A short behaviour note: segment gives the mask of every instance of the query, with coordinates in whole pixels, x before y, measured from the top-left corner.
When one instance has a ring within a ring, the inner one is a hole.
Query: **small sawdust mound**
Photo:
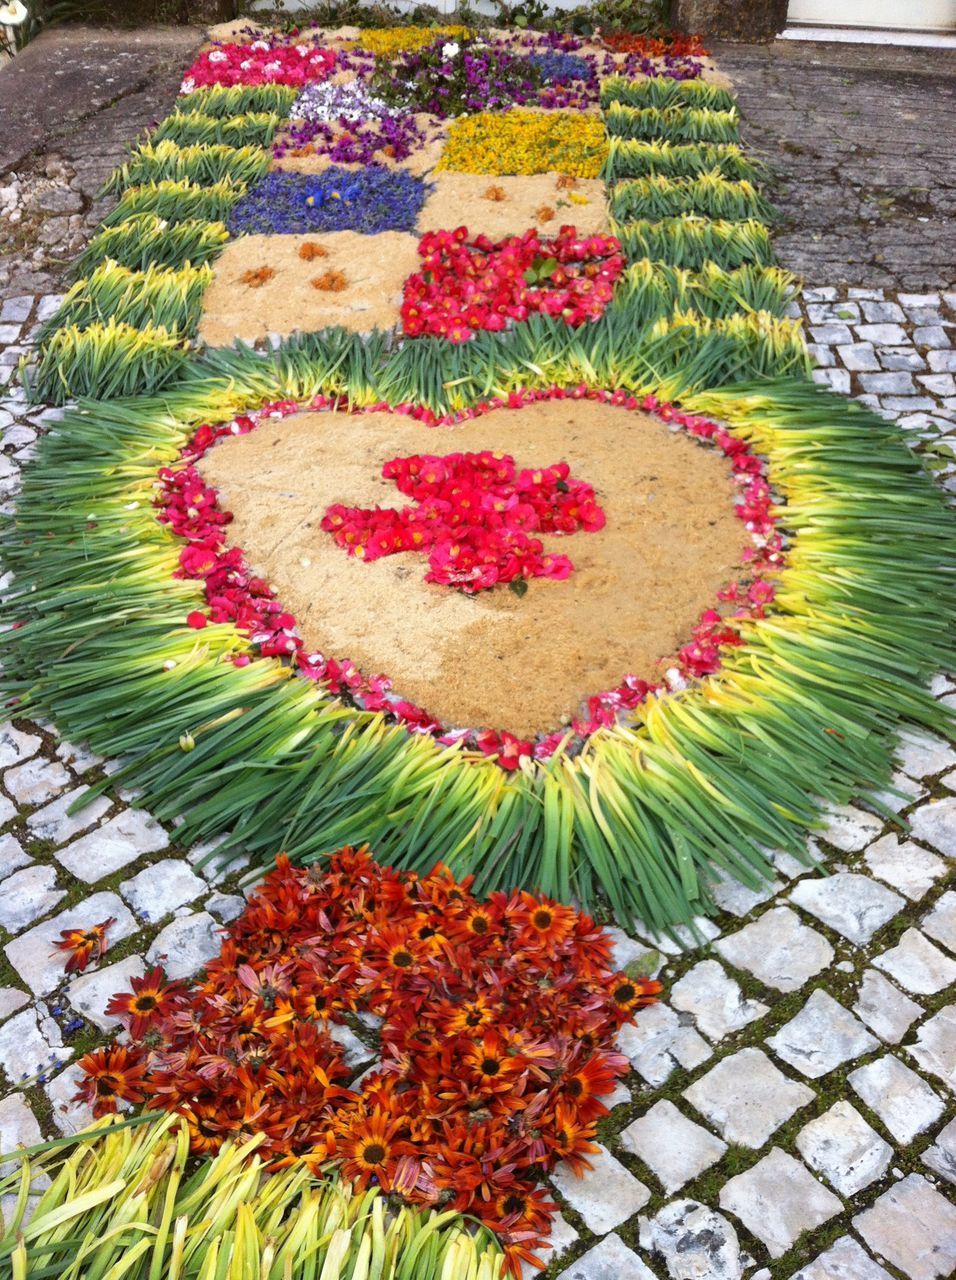
[[[501,176],[490,187],[487,176],[454,172],[442,172],[432,176],[433,190],[424,205],[417,224],[422,231],[449,229],[465,224],[473,234],[484,233],[497,240],[546,223],[554,229],[561,225],[573,224],[582,236],[608,232],[608,218],[604,183],[597,179],[572,179],[573,188],[562,184],[563,175],[553,173],[528,176]]]
[[[312,287],[318,290],[328,292],[342,292],[347,288],[348,282],[346,277],[341,271],[329,270],[321,276],[316,277],[311,280]]]
[[[353,660],[368,674],[387,673],[398,693],[426,708],[449,727],[501,727],[524,736],[558,727],[562,717],[577,714],[582,697],[615,687],[628,672],[644,678],[660,677],[659,662],[686,642],[702,611],[714,606],[718,589],[736,576],[747,534],[734,513],[735,492],[728,462],[717,452],[642,414],[587,402],[564,401],[498,411],[454,427],[428,428],[398,414],[302,414],[262,423],[253,434],[224,441],[201,461],[201,470],[234,516],[230,537],[296,618],[308,650]],[[507,588],[471,596],[425,582],[426,557],[407,552],[368,563],[346,555],[319,526],[327,505],[402,507],[407,501],[380,472],[391,457],[488,449],[510,453],[520,469],[566,460],[574,476],[593,485],[608,520],[603,531],[543,539],[547,550],[569,554],[576,568],[567,582],[533,579],[521,599]]]
[[[272,267],[266,266],[262,266],[245,271],[240,278],[240,282],[245,285],[252,288],[260,288],[275,276],[276,272]]]
[[[205,291],[199,337],[210,346],[228,346],[238,339],[250,343],[276,333],[284,337],[294,332],[312,332],[338,324],[358,333],[392,329],[399,323],[403,282],[419,267],[418,237],[394,231],[372,236],[346,231],[323,234],[320,246],[312,237],[300,235],[248,235],[229,241],[216,262],[213,281]],[[266,257],[271,264],[272,276],[257,288],[253,306],[242,279]],[[323,273],[319,278],[307,264],[314,258],[322,258]],[[315,278],[328,282],[322,286],[312,285]]]

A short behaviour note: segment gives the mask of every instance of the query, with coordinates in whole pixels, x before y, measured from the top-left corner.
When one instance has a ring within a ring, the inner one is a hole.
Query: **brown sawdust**
[[[263,424],[252,434],[223,442],[202,461],[203,475],[222,492],[222,504],[235,514],[230,536],[296,617],[308,650],[354,660],[365,673],[390,675],[397,693],[423,706],[450,727],[489,726],[528,736],[558,727],[563,717],[577,714],[583,697],[617,686],[625,674],[659,677],[659,662],[685,643],[702,610],[713,607],[718,589],[737,573],[747,534],[733,513],[734,488],[726,461],[712,448],[703,446],[643,414],[585,402],[565,401],[496,412],[458,426],[429,429],[397,414],[303,414]],[[328,504],[399,507],[407,501],[381,474],[383,463],[394,456],[486,449],[509,452],[521,468],[567,460],[573,476],[594,485],[608,525],[597,533],[543,539],[548,550],[569,554],[576,570],[566,582],[533,579],[521,600],[506,587],[472,597],[423,581],[427,560],[410,552],[367,563],[348,556],[319,526]]]
[[[578,203],[560,184],[560,175],[555,173],[496,177],[493,187],[489,187],[487,175],[477,175],[460,172],[442,172],[432,176],[433,190],[426,200],[418,220],[418,228],[423,231],[451,229],[464,224],[474,234],[485,233],[495,240],[521,233],[546,221],[554,221],[555,227],[566,224],[574,225],[582,236],[606,233],[609,227],[604,183],[596,179],[577,179],[573,194],[587,203]],[[541,218],[543,210],[552,210],[552,219]],[[501,194],[491,197],[492,190]]]

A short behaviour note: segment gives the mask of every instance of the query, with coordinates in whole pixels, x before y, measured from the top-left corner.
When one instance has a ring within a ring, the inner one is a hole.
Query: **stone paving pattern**
[[[858,803],[833,814],[813,842],[829,875],[776,856],[776,880],[759,894],[730,881],[718,889],[722,913],[679,947],[635,928],[614,933],[621,965],[644,954],[665,983],[666,999],[621,1034],[632,1069],[600,1129],[595,1171],[582,1181],[559,1168],[551,1181],[560,1208],[546,1280],[934,1280],[956,1271],[956,1005],[952,1004],[956,962],[956,746],[913,732],[900,741],[890,822]],[[113,766],[58,737],[52,726],[13,721],[0,729],[0,1150],[74,1130],[90,1117],[73,1102],[77,1058],[115,1030],[104,1010],[110,996],[162,955],[177,977],[197,972],[218,948],[219,929],[243,908],[242,885],[199,862],[208,849],[182,849],[175,835],[110,788],[74,815],[67,809]],[[811,275],[798,239],[780,243],[782,259],[816,282],[793,307],[804,317],[820,381],[900,419],[949,492],[956,493],[956,369],[956,294],[917,285],[893,228],[886,244],[901,248],[895,276],[871,257],[841,286],[832,242]],[[0,383],[13,368],[38,325],[58,304],[41,269],[14,263],[0,292]],[[38,434],[55,423],[58,412],[31,410],[14,386],[0,407],[0,514],[8,514]],[[49,952],[61,929],[116,916],[108,955],[99,967],[69,979]],[[779,74],[765,51],[744,49],[722,59],[741,85],[752,132],[774,117],[797,129],[797,107],[747,101],[755,82]],[[89,122],[60,145],[77,162],[95,131]],[[956,679],[940,675],[935,695],[956,707]],[[357,1060],[368,1054],[356,1036],[343,1029]],[[841,81],[839,56],[819,73]],[[929,252],[925,272],[943,283]]]

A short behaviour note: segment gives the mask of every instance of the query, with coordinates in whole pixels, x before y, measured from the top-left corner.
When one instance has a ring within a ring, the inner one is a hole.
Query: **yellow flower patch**
[[[441,36],[450,40],[457,39],[470,34],[469,29],[459,24],[439,28],[410,26],[406,27],[361,29],[358,39],[349,42],[351,47],[364,49],[377,55],[393,54],[399,52],[419,49],[430,44]]]
[[[607,156],[607,139],[601,118],[570,112],[538,112],[525,109],[516,109],[501,113],[482,113],[457,119],[451,124],[444,154],[436,169],[500,175],[538,174],[554,171],[583,178],[598,178]]]

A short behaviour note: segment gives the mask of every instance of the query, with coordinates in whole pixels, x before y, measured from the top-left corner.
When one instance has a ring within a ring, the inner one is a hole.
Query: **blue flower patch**
[[[232,235],[260,233],[288,234],[341,231],[375,234],[387,231],[412,231],[428,190],[422,180],[402,170],[392,170],[380,165],[371,165],[356,171],[333,166],[318,175],[273,171],[251,187],[233,208],[228,228]]]

